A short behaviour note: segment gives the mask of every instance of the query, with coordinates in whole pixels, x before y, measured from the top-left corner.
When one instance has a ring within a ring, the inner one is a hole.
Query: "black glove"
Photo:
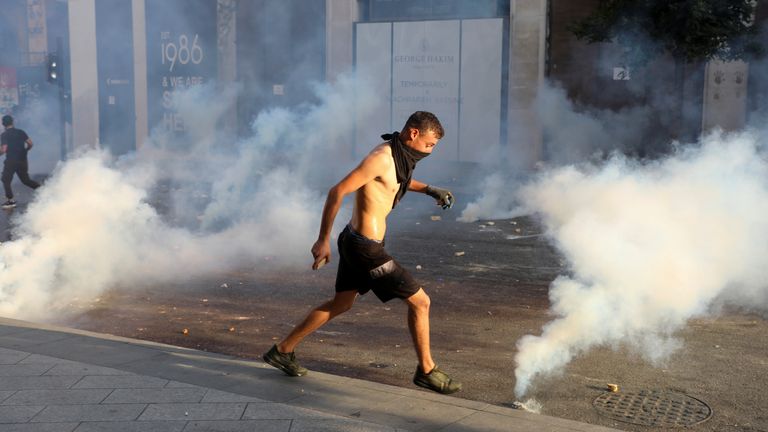
[[[452,207],[455,200],[453,196],[449,190],[427,185],[426,190],[426,194],[436,199],[438,205],[442,206],[444,210]]]

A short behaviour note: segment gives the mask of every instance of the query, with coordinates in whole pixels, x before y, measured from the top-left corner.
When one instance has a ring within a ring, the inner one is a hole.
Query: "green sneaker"
[[[274,345],[268,352],[263,355],[263,360],[272,366],[282,371],[287,375],[292,376],[303,376],[307,374],[308,370],[300,366],[298,362],[296,361],[294,352],[288,353],[282,353],[277,350],[277,345]]]
[[[462,384],[452,379],[446,374],[440,370],[435,366],[433,370],[428,374],[422,371],[421,367],[418,366],[413,379],[415,385],[443,394],[450,394],[461,390]]]

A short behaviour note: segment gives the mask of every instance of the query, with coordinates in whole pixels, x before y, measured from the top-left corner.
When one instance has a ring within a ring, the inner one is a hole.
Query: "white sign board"
[[[415,111],[424,110],[433,112],[440,120],[445,130],[445,135],[432,159],[458,160],[458,122],[460,47],[460,21],[431,21],[394,23],[393,50],[392,109],[394,122],[404,123],[408,116]],[[395,129],[400,128],[394,123]]]
[[[738,130],[744,127],[746,122],[747,92],[747,80],[749,73],[748,64],[742,61],[723,62],[714,59],[707,64],[702,121],[702,130],[706,131],[718,127],[728,131]]]
[[[499,146],[502,97],[503,19],[427,21],[387,23],[360,23],[356,25],[355,40],[355,63],[358,76],[372,84],[377,94],[378,105],[367,119],[357,117],[355,150],[358,156],[367,152],[380,141],[378,134],[401,129],[410,114],[420,110],[433,112],[440,120],[445,130],[445,135],[431,159],[453,161],[482,161],[484,149]]]

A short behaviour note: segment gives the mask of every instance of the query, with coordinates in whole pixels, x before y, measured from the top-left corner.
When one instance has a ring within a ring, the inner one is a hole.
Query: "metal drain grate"
[[[618,421],[646,426],[663,427],[682,427],[691,426],[702,422],[710,418],[713,410],[704,402],[688,395],[671,391],[653,390],[643,390],[635,392],[604,393],[596,398],[593,404],[599,414]]]

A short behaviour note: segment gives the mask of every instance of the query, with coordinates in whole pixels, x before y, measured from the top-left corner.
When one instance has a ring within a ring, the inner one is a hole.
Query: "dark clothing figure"
[[[13,201],[13,194],[11,184],[14,175],[15,173],[23,184],[33,189],[36,189],[41,185],[29,177],[28,170],[28,165],[27,161],[12,161],[7,158],[6,159],[2,173],[2,181],[6,197],[9,201]]]
[[[33,189],[37,188],[41,185],[30,178],[28,172],[28,167],[27,154],[32,145],[31,140],[25,131],[13,127],[13,119],[9,116],[3,116],[3,125],[6,129],[0,136],[0,150],[7,155],[1,177],[7,200],[3,205],[4,208],[11,208],[15,206],[11,184],[14,174],[18,175],[21,182],[25,185]]]
[[[27,141],[30,137],[23,130],[12,127],[5,130],[0,136],[0,144],[3,146],[7,146],[5,153],[6,153],[6,161],[23,162],[27,162],[27,156],[28,152],[27,145]]]

